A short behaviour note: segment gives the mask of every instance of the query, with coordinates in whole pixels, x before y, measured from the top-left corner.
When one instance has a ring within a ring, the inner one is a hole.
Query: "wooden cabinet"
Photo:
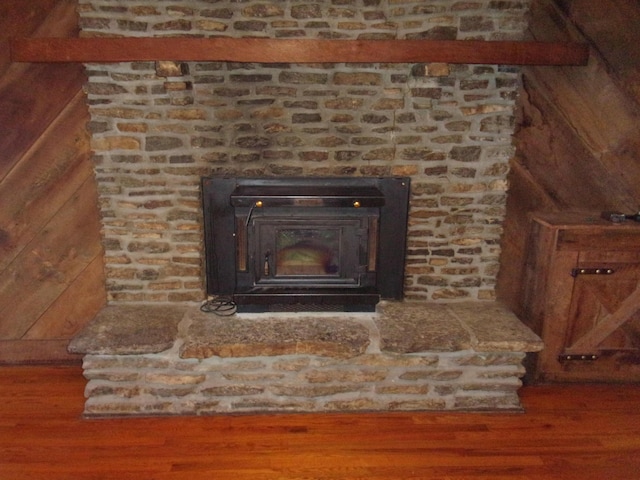
[[[533,357],[531,377],[533,381],[606,381],[627,382],[640,381],[640,223],[630,220],[617,224],[601,219],[599,214],[562,213],[558,214],[537,214],[532,217],[528,256],[526,264],[523,319],[544,341],[545,349]]]

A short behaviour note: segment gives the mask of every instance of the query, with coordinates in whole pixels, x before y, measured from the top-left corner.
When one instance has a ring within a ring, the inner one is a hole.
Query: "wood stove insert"
[[[213,296],[230,296],[240,312],[291,311],[373,311],[380,298],[402,299],[403,291],[408,202],[410,179],[405,177],[355,177],[262,178],[208,177],[202,179],[205,237],[207,292]]]

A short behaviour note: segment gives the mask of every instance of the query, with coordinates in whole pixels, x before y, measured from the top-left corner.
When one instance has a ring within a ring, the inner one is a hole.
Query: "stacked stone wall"
[[[119,415],[202,415],[215,413],[280,412],[441,410],[517,410],[521,408],[517,391],[521,385],[523,353],[487,352],[481,354],[471,351],[406,355],[371,354],[348,360],[307,355],[229,359],[214,358],[202,360],[179,359],[176,351],[161,354],[129,356],[89,355],[83,360],[84,375],[89,381],[86,388],[85,414],[92,416]]]
[[[202,227],[199,185],[201,175],[276,176],[280,175],[367,176],[408,175],[412,180],[405,292],[408,300],[493,300],[507,187],[508,160],[513,154],[514,109],[519,83],[518,69],[493,65],[408,64],[244,64],[229,62],[167,62],[87,65],[87,92],[97,180],[99,185],[110,302],[190,302],[204,299]],[[470,1],[361,0],[309,2],[283,1],[266,2],[206,1],[94,0],[80,2],[81,25],[85,36],[164,36],[169,35],[292,38],[385,39],[473,39],[498,40],[522,38],[529,1]]]

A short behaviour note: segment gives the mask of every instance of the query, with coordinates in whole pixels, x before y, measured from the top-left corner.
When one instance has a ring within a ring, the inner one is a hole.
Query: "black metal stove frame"
[[[405,177],[294,177],[260,178],[208,177],[202,179],[205,237],[207,292],[213,296],[231,296],[240,311],[329,310],[352,311],[373,311],[380,298],[401,299],[403,294],[407,217],[410,180]],[[277,237],[286,234],[304,236],[323,235],[333,239],[331,257],[324,269],[307,274],[286,269],[278,260],[285,255],[277,246]]]

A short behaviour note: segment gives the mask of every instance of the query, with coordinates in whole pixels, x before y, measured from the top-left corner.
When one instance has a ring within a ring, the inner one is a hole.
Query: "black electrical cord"
[[[219,316],[230,316],[234,315],[237,311],[237,306],[235,302],[229,297],[215,297],[209,300],[208,300],[201,305],[200,308],[201,311],[207,313],[212,313]]]

